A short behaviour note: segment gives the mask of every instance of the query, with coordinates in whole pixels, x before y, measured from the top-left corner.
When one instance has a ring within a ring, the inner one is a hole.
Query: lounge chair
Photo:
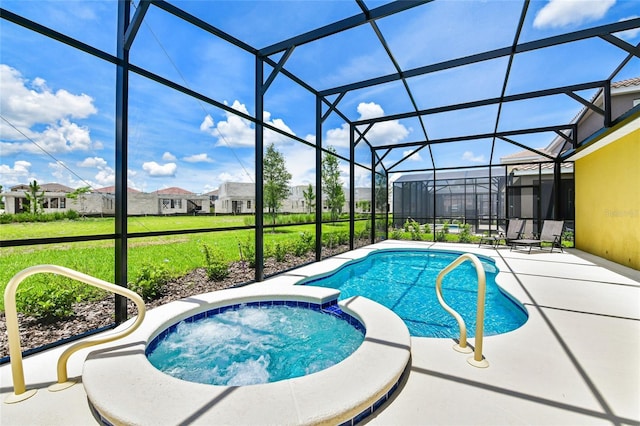
[[[564,221],[549,220],[545,220],[539,238],[527,239],[516,239],[510,242],[512,243],[511,250],[519,246],[529,246],[529,253],[531,253],[531,247],[536,246],[542,248],[542,243],[551,243],[551,253],[555,247],[559,247],[562,253],[563,251],[561,241],[562,237],[562,233],[564,225]]]
[[[509,222],[507,230],[505,234],[501,232],[496,236],[482,236],[479,243],[479,247],[484,244],[487,245],[498,246],[501,241],[505,241],[505,245],[509,245],[511,241],[522,237],[522,230],[525,222],[521,219],[513,218],[508,221]]]

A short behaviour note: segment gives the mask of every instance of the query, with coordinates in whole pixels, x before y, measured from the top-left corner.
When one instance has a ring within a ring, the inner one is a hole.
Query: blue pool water
[[[459,338],[459,328],[454,318],[442,308],[437,299],[435,286],[438,273],[462,253],[430,250],[379,250],[362,259],[350,262],[329,275],[321,277],[310,277],[298,283],[339,289],[341,299],[359,295],[369,298],[391,309],[404,320],[412,336],[427,337]],[[486,284],[484,335],[493,335],[507,332],[518,328],[526,322],[528,316],[523,306],[496,285],[495,278],[498,272],[493,259],[478,256],[485,270]],[[477,278],[475,267],[467,260],[443,279],[442,292],[445,302],[461,314],[466,324],[468,338],[475,335],[477,296]]]
[[[327,368],[343,360],[357,349],[364,340],[364,328],[357,320],[341,311],[334,301],[334,305],[321,309],[318,305],[294,306],[297,302],[275,302],[267,304],[236,305],[232,308],[183,321],[160,334],[147,348],[147,357],[156,368],[177,378],[198,383],[235,386],[272,382],[307,375]]]

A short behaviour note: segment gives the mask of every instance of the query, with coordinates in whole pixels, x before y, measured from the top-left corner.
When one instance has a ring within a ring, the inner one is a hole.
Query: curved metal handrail
[[[5,311],[9,346],[9,350],[14,388],[14,393],[5,398],[5,403],[13,403],[22,401],[34,395],[36,390],[26,390],[19,333],[16,303],[16,292],[20,283],[29,276],[40,273],[52,273],[63,276],[121,295],[130,299],[136,304],[138,311],[138,316],[131,326],[117,333],[100,338],[84,341],[72,345],[63,352],[58,360],[57,367],[58,382],[49,387],[49,391],[58,391],[72,386],[75,382],[69,381],[67,374],[67,361],[72,354],[82,349],[103,343],[110,342],[125,337],[137,329],[143,320],[146,312],[144,302],[138,294],[128,289],[62,266],[54,265],[37,265],[23,270],[14,275],[8,283],[4,293]]]
[[[484,311],[486,288],[486,278],[484,269],[478,257],[470,253],[464,253],[443,269],[438,275],[436,281],[436,293],[439,301],[443,308],[455,318],[460,329],[460,339],[458,344],[454,346],[454,350],[465,353],[471,353],[471,349],[467,345],[467,334],[465,322],[462,317],[445,302],[442,296],[442,281],[445,276],[454,269],[467,260],[472,262],[476,270],[478,281],[478,289],[474,356],[469,358],[468,361],[471,365],[481,368],[485,368],[489,366],[488,362],[482,355],[483,333]]]

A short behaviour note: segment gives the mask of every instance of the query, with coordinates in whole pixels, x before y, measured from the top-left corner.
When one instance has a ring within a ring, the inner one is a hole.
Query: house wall
[[[612,121],[616,119],[634,107],[634,101],[640,98],[640,94],[636,91],[633,92],[614,94],[611,104],[612,109],[611,114]],[[581,142],[604,126],[604,120],[603,116],[590,110],[585,113],[585,117],[580,122],[578,130],[578,142]],[[602,107],[600,100],[599,106]]]
[[[640,130],[637,122],[640,118],[636,118],[636,129],[575,161],[576,210],[576,248],[640,271],[640,185]]]
[[[216,213],[236,213],[240,214],[251,213],[255,213],[255,194],[253,183],[226,182],[220,186],[218,195],[219,197],[214,203]],[[233,210],[235,205],[236,211]]]

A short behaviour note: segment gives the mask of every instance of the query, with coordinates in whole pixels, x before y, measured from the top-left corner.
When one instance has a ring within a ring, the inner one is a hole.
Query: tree
[[[29,207],[29,211],[34,214],[38,214],[38,213],[42,208],[42,203],[44,199],[44,190],[39,193],[37,192],[41,190],[41,188],[36,180],[35,180],[29,184],[29,191],[25,193],[26,199],[28,203]]]
[[[315,207],[315,203],[314,201],[316,197],[314,193],[313,192],[313,187],[310,183],[307,188],[307,190],[303,190],[303,195],[307,209],[308,213],[311,213],[311,210]]]
[[[263,170],[264,175],[263,180],[263,190],[264,202],[269,212],[272,216],[273,223],[275,226],[276,217],[283,201],[289,194],[289,182],[291,178],[291,174],[287,171],[283,155],[275,149],[273,142],[268,147],[264,157]]]
[[[339,164],[335,148],[330,147],[322,160],[322,179],[323,183],[322,188],[325,194],[327,207],[330,209],[332,220],[336,220],[342,211],[345,200],[345,196],[340,176]]]
[[[375,205],[376,213],[386,213],[388,200],[388,180],[386,175],[376,172],[375,175]]]
[[[4,209],[5,205],[4,204],[4,197],[1,197],[0,195],[0,209]],[[0,193],[4,192],[3,191],[3,187],[4,186],[0,185]]]
[[[91,189],[89,186],[82,187],[76,188],[73,192],[68,194],[67,197],[74,200],[79,200],[81,212],[84,217],[86,207],[85,203],[86,199],[85,194],[89,193]]]

